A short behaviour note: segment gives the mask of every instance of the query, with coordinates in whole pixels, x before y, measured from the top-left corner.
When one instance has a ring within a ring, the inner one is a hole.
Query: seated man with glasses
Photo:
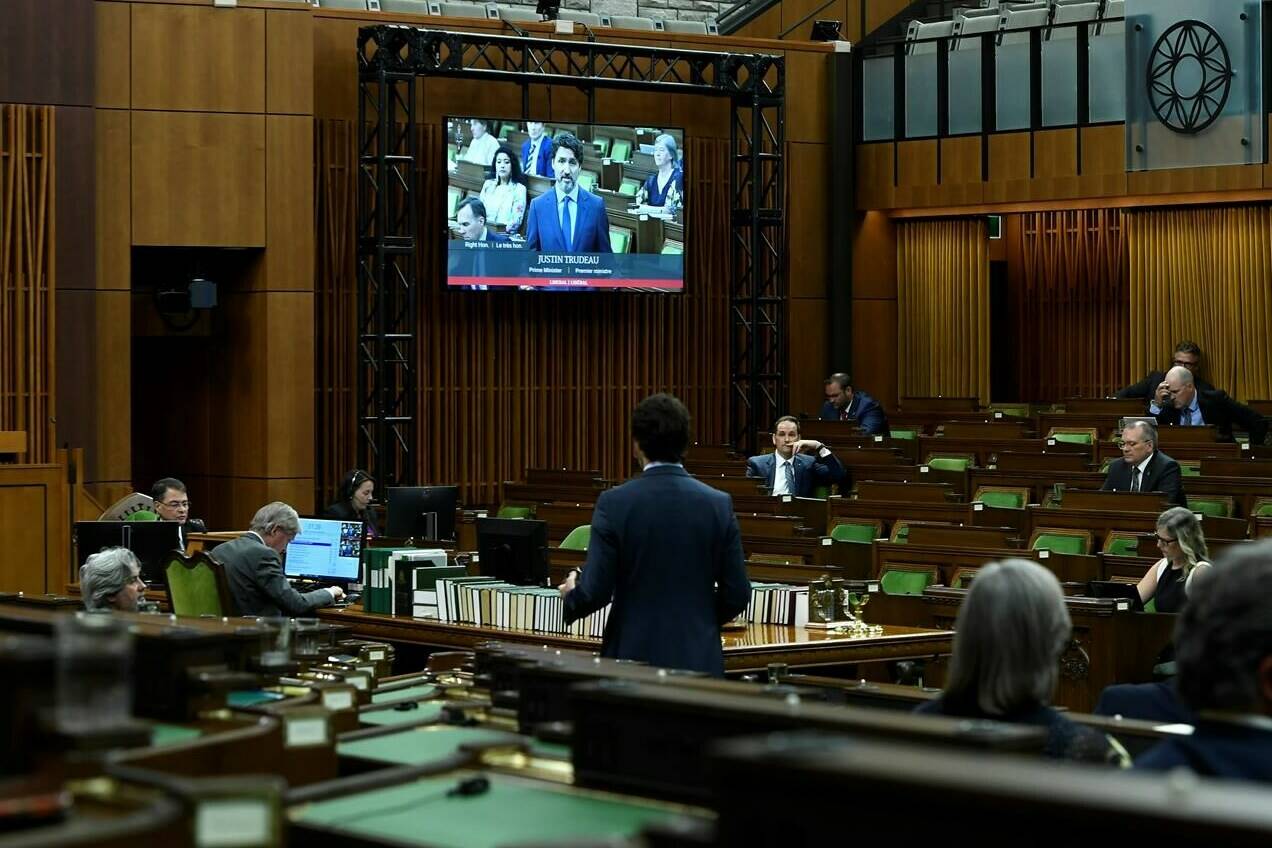
[[[1170,398],[1165,382],[1166,372],[1154,370],[1147,375],[1141,381],[1122,389],[1115,396],[1119,398],[1151,400],[1157,406],[1169,406]],[[1202,351],[1196,343],[1189,341],[1181,341],[1176,346],[1172,360],[1172,367],[1184,367],[1192,374],[1198,389],[1205,391],[1213,391],[1214,387],[1200,377]],[[1156,414],[1155,410],[1150,410],[1150,414]]]
[[[1187,505],[1181,482],[1181,472],[1178,462],[1157,450],[1157,429],[1150,421],[1132,421],[1122,430],[1121,439],[1122,458],[1112,461],[1101,489],[1105,491],[1130,491],[1161,492],[1172,505],[1183,506]]]
[[[152,485],[150,493],[154,503],[154,510],[161,521],[178,522],[182,548],[188,547],[188,534],[207,532],[203,520],[189,518],[190,502],[185,484],[180,480],[170,477],[158,480]]]
[[[295,508],[281,502],[273,502],[259,509],[252,520],[249,530],[237,539],[220,545],[211,551],[211,555],[225,567],[230,588],[239,616],[300,616],[344,598],[344,591],[337,585],[302,594],[294,589],[285,576],[281,559],[288,545],[303,530]]]

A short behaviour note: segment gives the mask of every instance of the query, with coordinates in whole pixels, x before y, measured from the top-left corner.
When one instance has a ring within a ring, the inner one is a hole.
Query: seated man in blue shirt
[[[792,416],[784,416],[775,423],[773,435],[774,452],[749,458],[746,471],[748,477],[763,479],[773,495],[792,495],[800,497],[811,497],[818,486],[828,486],[844,479],[847,471],[826,445],[815,440],[800,440],[798,420]],[[811,451],[812,455],[806,454],[801,451]]]
[[[1198,426],[1213,425],[1221,439],[1232,441],[1234,423],[1249,433],[1251,444],[1263,444],[1267,435],[1267,421],[1260,413],[1234,400],[1221,390],[1205,391],[1198,388],[1193,375],[1187,368],[1175,366],[1165,374],[1163,394],[1169,400],[1160,404],[1155,398],[1149,405],[1149,414],[1156,416],[1160,426]]]
[[[824,382],[826,401],[819,416],[821,420],[856,420],[858,428],[869,434],[886,434],[888,430],[888,423],[882,406],[870,395],[864,391],[854,390],[851,378],[848,374],[840,372],[830,375]]]

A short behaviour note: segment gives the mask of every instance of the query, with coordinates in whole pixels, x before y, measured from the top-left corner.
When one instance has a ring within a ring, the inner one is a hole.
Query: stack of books
[[[803,626],[808,623],[809,603],[809,587],[784,584],[770,584],[752,583],[751,600],[744,614],[745,619],[748,623],[769,624],[792,626]]]
[[[441,577],[436,582],[438,617],[441,622],[590,638],[601,638],[610,609],[609,605],[567,627],[564,623],[563,599],[555,588],[518,586],[488,577]]]

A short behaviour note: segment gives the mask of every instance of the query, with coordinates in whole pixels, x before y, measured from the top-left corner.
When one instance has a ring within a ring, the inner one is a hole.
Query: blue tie
[[[567,250],[573,251],[573,228],[571,210],[571,198],[567,196],[563,199],[562,224],[562,230]]]
[[[785,479],[787,494],[793,495],[795,494],[794,479],[794,470],[793,461],[789,461],[784,465],[785,473]]]

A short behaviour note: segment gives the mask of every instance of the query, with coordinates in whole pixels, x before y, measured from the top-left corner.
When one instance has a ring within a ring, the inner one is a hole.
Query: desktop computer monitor
[[[476,521],[477,531],[480,573],[516,585],[547,586],[549,574],[547,550],[547,522],[543,520],[480,518]]]
[[[305,578],[341,584],[358,581],[360,577],[360,564],[365,530],[363,522],[304,517],[301,521],[302,532],[287,545],[284,563],[284,572],[287,577]]]
[[[81,521],[75,523],[74,534],[78,560],[77,567],[83,564],[89,556],[109,547],[124,547],[132,551],[141,562],[141,577],[150,585],[166,585],[164,560],[172,551],[183,551],[178,522],[152,521]]]
[[[393,538],[409,538],[432,540],[455,540],[455,513],[458,502],[458,486],[427,486],[423,487],[390,487],[387,491],[387,507],[386,536]]]

